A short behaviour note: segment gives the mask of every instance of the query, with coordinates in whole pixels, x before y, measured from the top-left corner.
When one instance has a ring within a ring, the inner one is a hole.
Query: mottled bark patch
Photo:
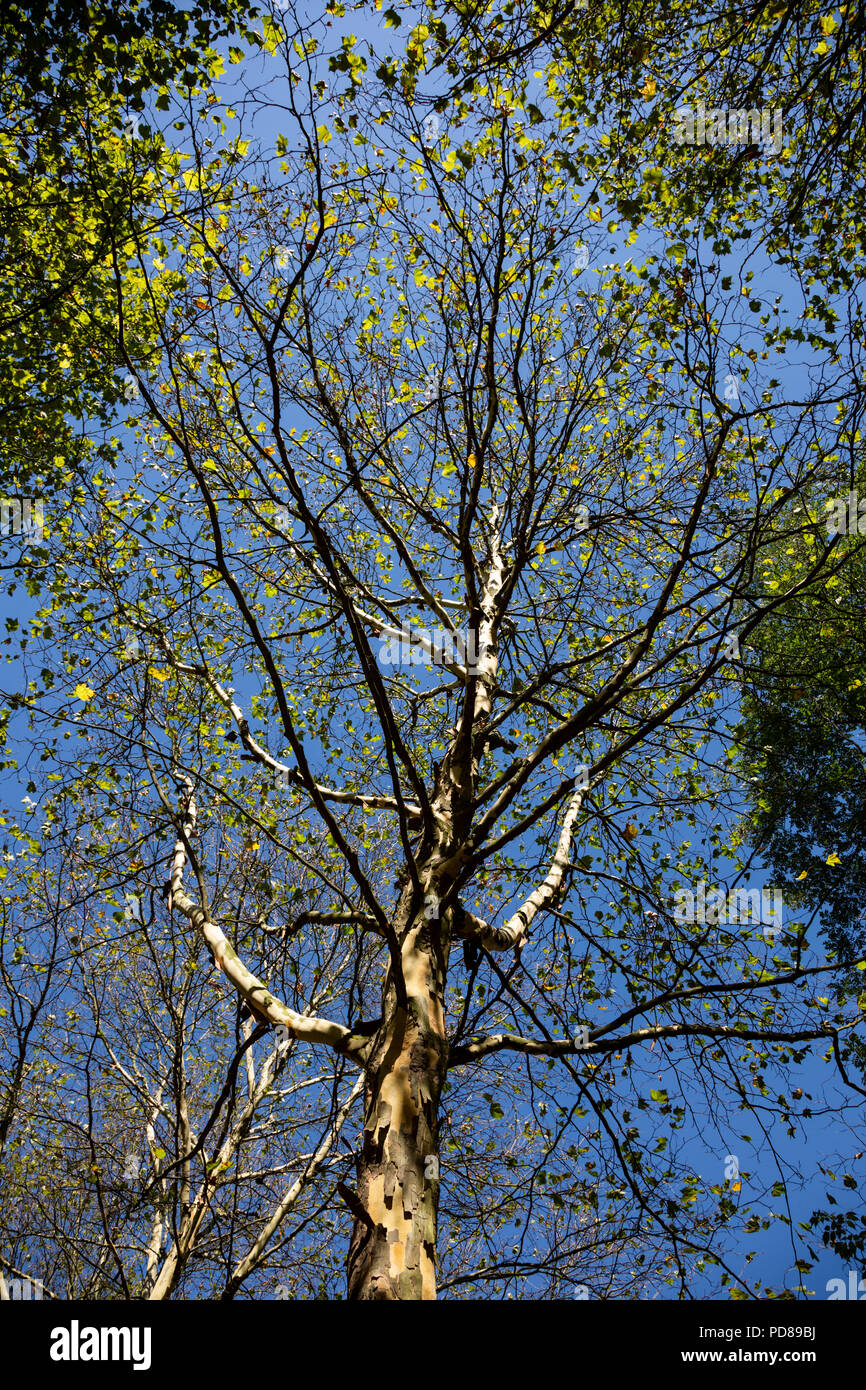
[[[438,1106],[447,1063],[440,975],[431,949],[419,949],[420,933],[411,934],[403,955],[409,998],[408,1012],[398,1008],[390,998],[383,1011],[383,1026],[369,1060],[365,1090],[365,1126],[358,1166],[357,1206],[348,1264],[349,1298],[361,1300],[415,1300],[436,1298],[435,1250],[438,1197],[438,1163],[431,1167],[427,1160],[438,1157]]]

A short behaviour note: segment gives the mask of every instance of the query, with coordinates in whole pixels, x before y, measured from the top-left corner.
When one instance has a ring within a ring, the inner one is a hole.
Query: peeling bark
[[[423,920],[410,927],[402,947],[402,963],[408,998],[407,1011],[397,1005],[392,989],[387,987],[383,1022],[367,1065],[365,1081],[365,1120],[362,1147],[358,1162],[358,1188],[349,1201],[355,1220],[348,1260],[348,1297],[354,1300],[428,1300],[436,1298],[436,1230],[438,1199],[438,1109],[447,1063],[443,1005],[443,973],[438,924]]]

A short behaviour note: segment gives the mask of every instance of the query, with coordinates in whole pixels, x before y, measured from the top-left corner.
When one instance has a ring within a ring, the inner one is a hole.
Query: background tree
[[[809,552],[797,523],[804,514],[809,526],[805,539],[833,537],[838,557],[835,568],[817,584],[809,585],[762,627],[756,646],[757,658],[744,685],[739,738],[750,809],[744,832],[790,900],[819,917],[836,968],[835,996],[858,997],[861,1008],[866,1007],[866,994],[860,967],[866,946],[864,851],[866,847],[866,784],[863,743],[866,726],[866,652],[862,619],[864,559],[858,488],[863,476],[854,457],[848,470],[838,472],[835,489],[815,489],[789,520],[787,540],[782,542],[762,590],[796,585],[802,578]],[[814,1212],[812,1220],[825,1239],[846,1260],[865,1258],[866,1222],[861,1209]],[[841,1050],[841,1059],[863,1078],[866,1073],[866,1053],[856,1033]],[[828,1192],[828,1202],[838,1208],[838,1199]]]
[[[229,34],[246,32],[247,11],[233,0],[214,0],[182,10],[162,0],[123,6],[67,0],[36,0],[35,4],[5,6],[0,25],[0,285],[3,305],[0,328],[3,397],[0,403],[0,459],[6,492],[61,492],[90,450],[105,453],[108,441],[99,439],[96,426],[108,427],[135,382],[117,374],[123,366],[111,288],[111,246],[125,265],[147,206],[149,185],[166,146],[158,123],[168,104],[169,83],[180,81],[189,92],[206,90],[222,63],[215,46]],[[148,346],[135,334],[133,302],[128,304],[124,347],[139,361]]]

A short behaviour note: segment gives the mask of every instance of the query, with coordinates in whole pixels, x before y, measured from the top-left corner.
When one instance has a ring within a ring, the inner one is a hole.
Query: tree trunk
[[[436,1227],[439,1185],[438,1158],[438,1106],[447,1064],[443,1006],[444,963],[439,922],[422,919],[411,926],[402,944],[403,971],[408,999],[407,1010],[397,1005],[392,982],[386,985],[382,1024],[366,1070],[364,1136],[358,1164],[358,1194],[345,1193],[355,1219],[348,1260],[348,1297],[359,1300],[423,1300],[436,1298]]]

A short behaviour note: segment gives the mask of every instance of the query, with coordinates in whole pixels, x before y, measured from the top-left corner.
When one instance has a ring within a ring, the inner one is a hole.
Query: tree
[[[127,7],[74,0],[39,0],[3,8],[0,71],[0,233],[2,237],[0,347],[5,392],[0,413],[0,455],[6,487],[44,494],[65,489],[69,474],[83,464],[82,451],[99,447],[96,425],[107,427],[134,384],[132,377],[118,378],[117,367],[124,367],[113,310],[110,245],[125,265],[147,204],[149,183],[165,149],[158,113],[166,108],[169,83],[179,79],[189,91],[206,90],[220,62],[215,43],[238,30],[245,33],[244,10],[232,0],[210,0],[191,9],[178,9],[162,0]],[[139,362],[148,347],[133,331],[134,305],[128,303],[125,347]]]
[[[837,474],[835,489],[809,496],[803,524],[789,518],[788,533],[761,588],[800,585],[807,562],[808,544],[816,536],[833,536],[838,561],[819,583],[804,586],[794,600],[762,626],[744,690],[738,735],[749,806],[746,833],[791,902],[820,917],[832,959],[838,963],[833,984],[836,999],[853,998],[866,1007],[862,962],[866,949],[863,854],[866,844],[866,779],[864,775],[863,738],[866,727],[866,651],[861,620],[864,577],[864,549],[860,529],[858,482],[862,487],[862,471],[855,462],[850,472]],[[844,1260],[866,1257],[866,1222],[860,1209],[838,1210],[838,1200],[828,1191],[828,1202],[837,1209],[813,1211],[811,1222]],[[840,1062],[866,1076],[866,1051],[856,1033],[839,1051]]]
[[[744,688],[743,722],[740,729],[744,769],[748,769],[752,834],[786,889],[814,910],[821,909],[831,944],[850,965],[859,959],[863,946],[863,851],[864,779],[862,739],[866,718],[863,690],[866,655],[859,616],[863,577],[863,546],[855,534],[839,539],[840,561],[820,584],[806,588],[762,630],[757,647],[757,661]],[[793,559],[781,555],[772,573],[777,584],[797,579],[803,554]],[[826,508],[814,508],[812,526],[819,533],[833,525]]]
[[[4,1164],[3,1258],[18,1276],[27,1260],[53,1297],[163,1299],[177,1291],[231,1297],[271,1269],[271,1289],[285,1275],[279,1251],[322,1199],[315,1183],[321,1172],[333,1184],[348,1163],[337,1141],[360,1087],[341,1067],[324,1072],[285,1035],[269,1039],[265,1055],[254,1063],[254,1048],[265,1030],[248,1014],[224,1010],[221,986],[173,929],[154,892],[139,898],[119,885],[108,837],[118,834],[118,817],[92,799],[76,819],[68,803],[50,809],[38,855],[25,847],[14,870],[4,869],[5,911],[0,974],[9,1005],[0,1012],[19,1042],[2,1115],[15,1140]],[[328,1252],[305,1241],[296,1284],[310,1296],[316,1296],[315,1269],[327,1270]],[[339,979],[339,951],[334,951],[307,1006],[314,1009]],[[231,877],[241,905],[259,886],[249,881],[248,857],[241,852]],[[230,861],[238,850],[224,831],[218,858]],[[45,862],[45,850],[62,867],[55,880]],[[36,984],[39,996],[19,1017]],[[135,837],[142,827],[127,822],[125,832]],[[15,894],[11,873],[22,879]]]
[[[203,101],[154,176],[149,222],[136,230],[136,275],[115,255],[115,309],[122,342],[131,298],[149,351],[115,483],[97,470],[81,479],[52,527],[53,590],[26,639],[31,682],[19,693],[63,802],[95,797],[116,821],[93,855],[145,894],[167,873],[159,958],[202,954],[258,1021],[362,1077],[364,1119],[353,1182],[338,1186],[353,1221],[346,1259],[350,1298],[433,1298],[442,1195],[459,1163],[448,1088],[477,1127],[477,1098],[540,1134],[553,1230],[526,1264],[512,1251],[473,1272],[490,1285],[536,1276],[567,1288],[596,1244],[631,1236],[635,1268],[680,1284],[710,1266],[741,1297],[757,1290],[725,1260],[725,1227],[742,1213],[720,1149],[718,1182],[703,1180],[675,1149],[687,1119],[687,1084],[727,1086],[743,1112],[759,1103],[789,1122],[792,1102],[770,1085],[816,1044],[828,1058],[860,1022],[853,1001],[809,998],[806,986],[833,971],[794,921],[770,934],[749,910],[720,921],[680,906],[724,875],[726,770],[715,767],[747,645],[767,618],[833,569],[833,545],[816,540],[797,586],[755,598],[756,577],[778,548],[779,518],[853,432],[858,388],[841,368],[831,389],[823,348],[799,396],[755,363],[755,405],[731,404],[716,386],[721,326],[740,311],[717,265],[675,294],[702,252],[699,236],[671,212],[666,263],[652,248],[613,244],[623,263],[591,293],[581,277],[605,244],[589,155],[562,138],[560,116],[493,82],[456,101],[446,126],[426,123],[412,82],[373,84],[347,35],[318,58],[315,31],[265,25],[263,50],[285,65],[275,157],[250,147],[233,112]],[[506,1154],[496,1180],[505,1216],[521,1199]],[[162,963],[146,983],[178,1009],[179,983]],[[321,75],[328,57],[359,91],[331,96]],[[314,1001],[329,961],[346,951],[327,1006]],[[761,349],[778,357],[787,341],[763,324]],[[192,1162],[192,1134],[179,1130],[177,1163]],[[300,871],[298,912],[279,897]]]

